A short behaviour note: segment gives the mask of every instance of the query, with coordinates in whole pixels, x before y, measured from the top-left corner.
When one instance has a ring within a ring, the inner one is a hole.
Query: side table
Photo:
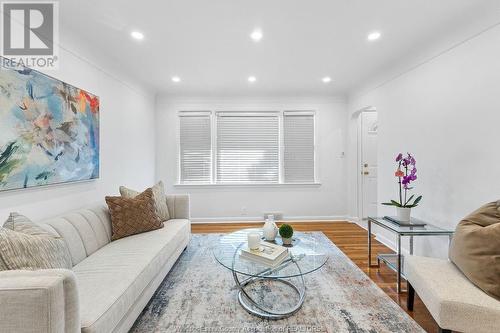
[[[401,226],[382,217],[368,217],[368,263],[369,267],[380,267],[380,261],[383,261],[386,265],[397,273],[397,293],[401,293],[401,278],[404,277],[404,258],[401,252],[401,238],[404,236],[409,236],[410,249],[410,255],[412,255],[414,250],[413,237],[416,236],[448,236],[450,242],[451,241],[454,231],[440,228],[431,224],[427,224],[424,226]],[[372,223],[385,229],[395,234],[397,238],[397,254],[377,254],[377,265],[371,265],[372,245],[371,237],[372,231]]]

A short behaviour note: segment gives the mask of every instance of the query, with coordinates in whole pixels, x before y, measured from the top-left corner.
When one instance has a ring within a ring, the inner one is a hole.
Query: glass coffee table
[[[246,245],[248,232],[258,232],[262,234],[262,229],[244,229],[221,237],[213,249],[213,255],[219,264],[231,271],[236,285],[239,290],[238,299],[242,307],[249,313],[265,319],[281,319],[292,315],[298,311],[304,303],[306,288],[304,276],[319,269],[327,262],[328,258],[326,250],[317,239],[314,234],[295,232],[293,238],[293,246],[289,248],[289,257],[275,269],[240,257],[241,248]],[[281,295],[272,295],[275,291]]]

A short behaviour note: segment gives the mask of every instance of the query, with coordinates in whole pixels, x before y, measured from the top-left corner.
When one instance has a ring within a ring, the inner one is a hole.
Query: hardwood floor
[[[414,311],[411,312],[406,310],[406,293],[396,294],[396,276],[394,272],[386,267],[382,264],[380,268],[369,268],[367,258],[367,231],[353,223],[347,222],[286,222],[293,226],[297,231],[321,231],[334,243],[359,267],[392,299],[428,332],[437,332],[438,326],[416,294],[415,300]],[[218,223],[192,224],[192,233],[227,233],[244,228],[257,227],[262,226],[262,223]],[[374,239],[372,243],[372,249],[373,259],[374,261],[377,253],[391,253],[393,251]],[[405,282],[402,288],[406,288]]]

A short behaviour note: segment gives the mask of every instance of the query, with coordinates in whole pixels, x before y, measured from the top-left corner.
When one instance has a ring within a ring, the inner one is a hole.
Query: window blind
[[[189,112],[179,112],[180,126],[180,183],[201,183],[205,182],[210,183],[212,179],[212,156],[211,133],[211,112]]]
[[[285,111],[283,116],[284,144],[283,169],[283,178],[285,183],[315,182],[314,165],[314,112],[290,111]]]
[[[279,114],[275,112],[218,112],[216,119],[217,132],[216,149],[216,183],[279,183]]]

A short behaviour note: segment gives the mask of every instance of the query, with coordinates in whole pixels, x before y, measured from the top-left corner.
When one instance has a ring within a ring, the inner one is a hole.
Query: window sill
[[[212,184],[208,183],[204,184],[184,184],[180,183],[174,184],[174,187],[185,188],[269,188],[292,187],[320,187],[322,184],[318,182],[311,182],[313,183],[307,182],[309,183],[280,183],[258,184],[259,183],[251,184],[232,183],[220,184]]]

